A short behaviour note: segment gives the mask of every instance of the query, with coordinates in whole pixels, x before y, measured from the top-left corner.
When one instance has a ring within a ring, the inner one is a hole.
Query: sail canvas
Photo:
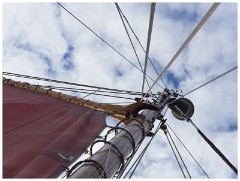
[[[95,139],[105,127],[106,113],[61,100],[57,98],[10,85],[4,83],[3,86],[3,178],[52,178],[56,177],[64,171],[64,168],[76,160]]]

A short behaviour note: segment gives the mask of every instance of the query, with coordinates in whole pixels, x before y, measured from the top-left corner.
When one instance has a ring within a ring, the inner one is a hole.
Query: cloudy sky
[[[65,11],[56,3],[3,3],[3,19],[2,34],[3,38],[2,71],[60,80],[64,81],[111,88],[137,91],[141,91],[143,76],[141,72],[108,46],[90,31]],[[163,78],[168,88],[181,91],[185,94],[200,85],[232,68],[237,65],[237,3],[222,3],[211,17],[173,64]],[[195,110],[192,120],[212,141],[237,168],[237,69],[227,75],[192,93],[187,96],[194,104]],[[149,57],[150,57],[159,72],[161,72],[194,28],[212,5],[208,3],[159,3],[156,6]],[[139,68],[139,65],[114,3],[60,3],[113,47]],[[237,178],[233,172],[205,142],[190,123],[179,121],[172,116],[169,110],[165,117],[168,123],[199,162],[211,178]],[[133,178],[183,178],[180,170],[164,134],[160,131],[153,141],[135,173]],[[150,3],[118,3],[145,49],[146,47],[150,8]],[[207,178],[186,151],[172,134],[177,145],[193,178]],[[129,100],[90,95],[89,99],[101,102],[115,103],[120,102],[129,102]],[[145,54],[132,34],[129,30],[140,61],[144,65]],[[149,62],[147,70],[147,74],[155,80],[158,76]],[[48,85],[50,83],[11,77],[13,79]],[[164,90],[160,87],[154,86],[153,93]],[[83,98],[86,94],[67,92]],[[146,83],[145,91],[149,90]],[[151,85],[154,81],[148,80]],[[159,84],[163,86],[160,80]]]

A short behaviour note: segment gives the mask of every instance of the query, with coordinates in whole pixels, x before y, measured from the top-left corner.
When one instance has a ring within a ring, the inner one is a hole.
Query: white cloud
[[[3,3],[3,71],[56,79],[66,81],[113,88],[140,91],[142,82],[142,73],[135,68],[100,40],[76,20],[55,3]],[[189,45],[176,60],[169,70],[180,80],[179,88],[184,94],[214,77],[237,65],[237,3],[222,3],[209,20],[197,34]],[[193,122],[212,140],[233,164],[237,167],[237,70],[187,96],[195,104],[195,112],[192,118]],[[167,3],[157,3],[150,50],[150,57],[159,63],[164,68],[180,46],[208,10],[211,4],[203,3]],[[63,3],[64,6],[102,37],[126,57],[139,67],[138,63],[121,21],[114,3]],[[236,178],[233,173],[225,164],[209,147],[189,123],[177,121],[168,110],[166,117],[169,123],[209,175],[212,178]],[[135,178],[183,178],[166,140],[164,134],[160,131],[136,172]],[[119,3],[122,10],[145,48],[147,39],[150,4],[146,3]],[[193,174],[193,178],[204,178],[204,175],[184,149],[179,145],[182,154],[189,169]],[[126,102],[126,100],[112,99],[105,97],[90,96],[94,100],[104,102]],[[144,62],[144,54],[137,42],[131,33],[131,36],[141,61]],[[70,53],[72,69],[63,68],[66,62],[62,59],[66,53]],[[158,77],[148,62],[148,73],[154,80]],[[170,89],[175,84],[170,80],[167,85]],[[152,92],[163,91],[157,85]],[[67,50],[69,46],[73,47],[72,53]],[[31,83],[43,83],[38,80]],[[166,80],[166,75],[162,78]]]

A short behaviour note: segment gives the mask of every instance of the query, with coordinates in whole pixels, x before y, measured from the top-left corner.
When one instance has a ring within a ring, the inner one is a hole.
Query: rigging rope
[[[166,130],[169,135],[170,138],[179,156],[184,166],[186,171],[187,171],[189,178],[192,178],[186,166],[184,161],[183,160],[181,155],[173,139],[172,138],[172,137],[169,131],[167,130],[169,129]]]
[[[142,69],[140,69],[128,59],[122,54],[112,46],[106,41],[102,38],[90,28],[78,18],[68,10],[62,5],[61,4],[57,2],[58,5],[62,8],[73,17],[84,26],[96,36],[106,44],[117,53],[123,58],[136,68],[141,72],[144,73],[140,70]],[[146,75],[150,80],[154,81],[150,76]],[[159,84],[158,85],[161,87]]]
[[[132,47],[134,51],[134,52],[139,64],[142,71],[143,73],[143,69],[140,61],[135,48],[132,41],[126,26],[121,13],[120,8],[118,5],[118,3],[115,3],[117,9],[122,22],[124,26],[126,32],[130,41]],[[150,88],[150,86],[148,80],[146,79],[148,87]]]
[[[220,78],[221,77],[222,77],[236,69],[237,69],[237,66],[236,66],[231,69],[216,77],[207,82],[200,86],[190,91],[183,96],[185,96],[201,88],[214,81]]]
[[[153,23],[154,19],[155,9],[156,3],[151,3],[151,9],[149,22],[148,35],[147,42],[146,53],[145,60],[144,69],[143,76],[142,91],[142,99],[141,99],[142,101],[144,96],[145,97],[143,94],[145,81],[147,68],[147,63],[148,57],[150,46],[151,38]]]
[[[136,99],[128,97],[116,96],[104,94],[99,94],[94,92],[97,92],[95,91],[89,94],[93,95],[96,95],[108,97],[120,98],[123,99],[134,100]],[[88,92],[73,90],[69,90],[63,89],[55,88],[55,90],[59,90],[71,92],[75,92],[80,93],[88,94],[90,93]]]
[[[82,96],[83,99],[91,95],[97,93],[95,92],[99,92],[100,88],[90,93],[83,97]]]
[[[177,135],[173,130],[167,122],[166,124],[174,134],[178,140],[179,140],[182,145],[187,151],[196,163],[207,177],[209,178],[208,174],[206,172],[201,166],[191,153],[186,147]]]
[[[110,103],[101,103],[104,104],[117,104],[115,105],[120,104],[131,104],[135,102],[112,102]]]
[[[198,132],[209,145],[222,159],[234,172],[237,176],[238,175],[238,171],[234,165],[233,167],[233,165],[222,153],[211,141],[211,140],[208,139],[205,135],[206,134],[203,134],[199,128],[193,123],[191,119],[186,120],[191,123],[197,130]]]
[[[129,177],[130,178],[131,178],[139,164],[147,150],[154,137],[155,137],[160,129],[161,123],[161,121],[156,129],[154,134],[151,138],[148,143],[144,148],[133,164],[129,169],[128,171],[123,178],[125,178],[129,172],[130,172],[134,165],[135,165],[135,166]]]
[[[174,150],[172,145],[169,139],[167,133],[169,132],[165,131],[164,132],[166,136],[170,146],[177,161],[180,169],[181,169],[181,171],[185,179],[186,179],[186,177],[183,170],[181,165]]]
[[[135,154],[134,152],[133,154],[127,161],[124,167],[118,175],[117,178],[120,178],[123,174],[128,166],[135,155],[140,147],[144,139],[142,139],[142,140],[137,146],[135,150]],[[126,176],[125,174],[124,179]]]
[[[138,150],[141,144],[140,142],[139,146],[138,144],[135,150],[137,150],[135,152],[129,160],[127,160],[127,162],[124,167],[122,171],[121,171],[117,177],[118,178],[120,178],[123,174],[126,169],[133,158]],[[125,174],[125,176],[124,179],[126,176]],[[142,141],[143,141],[143,140],[142,139]]]
[[[126,21],[129,27],[137,40],[142,49],[145,53],[146,55],[146,52],[144,48],[136,34],[133,30],[128,20],[122,11],[119,5],[118,6],[120,11],[122,15]],[[149,60],[154,69],[157,74],[158,76],[159,74],[159,73],[156,68],[151,59],[148,57]],[[167,87],[162,78],[161,79],[161,80],[163,84],[165,87],[166,89]],[[159,85],[162,89],[163,87]],[[118,4],[117,2],[116,4]]]
[[[104,171],[107,167],[108,165],[108,163],[109,157],[112,145],[113,144],[110,144],[110,148],[109,148],[106,162],[105,167]],[[103,172],[100,178],[102,178],[102,177],[104,173],[104,172]],[[107,173],[105,173],[105,174],[106,174]]]
[[[133,174],[142,158],[144,155],[148,147],[148,146],[151,142],[153,138],[157,133],[160,130],[161,122],[160,122],[157,127],[153,136],[149,142],[142,151],[139,155],[138,157],[133,164],[129,169],[127,173],[125,174],[124,179],[136,163],[137,162],[138,162],[134,169],[135,170],[131,173]],[[128,161],[121,173],[119,174],[117,178],[120,178],[123,174],[126,169],[127,168],[133,157],[132,156],[130,160],[128,160]],[[135,154],[133,156],[135,155],[139,148],[141,144],[142,143],[140,143],[137,148]],[[164,117],[166,113],[168,109],[168,108],[167,108],[163,115]]]
[[[195,28],[185,41],[181,46],[179,49],[167,65],[164,69],[160,74],[156,80],[155,80],[153,84],[147,92],[147,93],[150,92],[150,91],[155,85],[161,77],[168,69],[176,59],[179,55],[185,48],[190,42],[193,38],[206,22],[208,19],[210,17],[220,4],[221,3],[214,3],[202,19]]]
[[[94,88],[98,89],[99,88],[103,90],[115,91],[118,92],[135,93],[141,95],[141,92],[128,91],[128,90],[113,89],[104,87],[93,86],[82,84],[74,83],[63,81],[56,80],[52,79],[37,77],[25,75],[12,73],[8,72],[3,72],[3,75],[6,75],[11,76],[24,78],[38,80],[42,80],[42,81],[58,83],[70,85],[77,86],[81,86],[90,88]],[[70,89],[72,88],[67,88]]]
[[[204,135],[199,128],[194,124],[192,120],[188,117],[179,109],[180,110],[178,110],[181,115],[184,116],[187,121],[188,122],[189,122],[194,126],[197,131],[202,137],[209,145],[222,159],[234,172],[237,176],[238,175],[238,171],[234,165],[233,167],[233,165],[222,153],[211,141],[211,140],[208,139],[206,135],[205,137],[205,133]]]
[[[44,88],[56,89],[57,90],[73,91],[87,91],[92,92],[98,90],[98,92],[104,93],[117,94],[124,94],[132,96],[134,95],[137,96],[141,96],[141,93],[128,92],[116,91],[101,90],[100,91],[101,87],[93,89],[83,89],[75,88],[61,87],[53,86],[39,85],[38,83],[38,86],[40,86]],[[155,95],[154,93],[153,95]]]

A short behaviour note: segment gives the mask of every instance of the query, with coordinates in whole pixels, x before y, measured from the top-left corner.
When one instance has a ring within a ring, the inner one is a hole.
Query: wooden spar
[[[110,140],[110,143],[105,144],[103,147],[90,157],[87,159],[91,162],[86,162],[81,165],[76,171],[71,174],[68,178],[104,178],[104,174],[106,178],[112,178],[117,171],[118,171],[122,164],[121,155],[124,157],[124,161],[128,157],[133,153],[135,148],[147,134],[152,128],[155,120],[159,115],[162,111],[167,103],[168,99],[167,92],[164,92],[161,97],[156,103],[156,105],[160,109],[157,111],[148,110],[144,110],[141,114],[136,117],[134,117],[139,121],[132,121],[128,126],[124,127],[126,131],[122,131]],[[141,121],[144,128],[144,136],[142,131],[141,126],[138,122]],[[99,164],[102,168],[100,170]],[[129,132],[131,135],[130,137]]]
[[[129,116],[126,116],[133,113],[134,113],[142,107],[147,107],[142,104],[137,102],[126,106],[108,104],[104,104],[85,99],[79,98],[59,92],[56,92],[51,89],[51,86],[49,89],[41,88],[41,86],[37,85],[33,85],[28,83],[17,81],[16,81],[3,77],[3,83],[4,83],[22,88],[32,91],[44,94],[61,99],[61,100],[66,101],[77,104],[87,107],[102,111],[107,113],[112,117],[118,120],[122,120]],[[124,124],[127,125],[131,122],[131,120],[128,120],[124,121]]]
[[[50,87],[49,89],[41,88],[41,86],[31,84],[18,81],[10,80],[12,79],[6,79],[4,76],[3,78],[3,83],[5,83],[32,91],[44,94],[61,99],[62,100],[85,106],[85,107],[89,107],[95,109],[106,112],[110,114],[118,114],[118,115],[122,120],[125,116],[125,110],[121,111],[121,109],[120,108],[118,112],[115,108],[122,107],[120,106],[114,105],[114,107],[113,107],[109,104],[103,104],[92,101],[85,99],[79,98],[59,92],[52,91],[52,90]]]

